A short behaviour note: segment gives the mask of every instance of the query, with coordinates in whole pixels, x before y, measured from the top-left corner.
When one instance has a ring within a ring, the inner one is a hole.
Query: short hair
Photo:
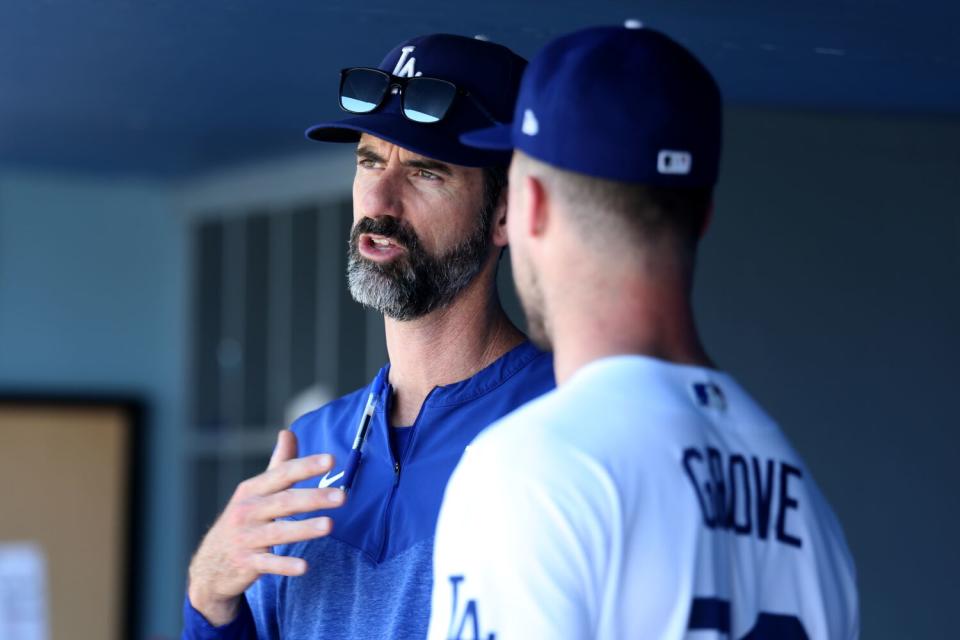
[[[608,241],[612,236],[621,237],[626,233],[628,241],[643,245],[672,238],[693,260],[712,202],[714,187],[666,187],[636,184],[589,176],[548,165],[528,156],[521,156],[523,162],[535,167],[534,171],[563,202],[586,240]]]

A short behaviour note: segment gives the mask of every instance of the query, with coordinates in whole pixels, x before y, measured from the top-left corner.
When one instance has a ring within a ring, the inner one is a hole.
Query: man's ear
[[[509,187],[505,185],[501,192],[495,209],[493,215],[493,235],[492,239],[494,246],[501,247],[507,246],[508,242],[508,235],[506,226],[508,211],[508,197]]]

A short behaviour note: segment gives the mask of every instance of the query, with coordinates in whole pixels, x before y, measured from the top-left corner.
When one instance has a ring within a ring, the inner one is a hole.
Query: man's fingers
[[[292,431],[286,430],[281,430],[278,434],[278,438],[267,469],[272,469],[283,462],[296,458],[298,447],[296,436]]]
[[[307,569],[307,565],[306,561],[300,558],[281,556],[268,553],[257,553],[252,558],[252,562],[254,570],[262,574],[264,573],[287,576],[299,576],[304,574]]]
[[[251,516],[257,520],[264,521],[324,509],[332,509],[341,506],[346,498],[344,492],[338,489],[314,489],[289,489],[261,498]]]
[[[335,459],[329,454],[318,454],[310,456],[280,462],[260,475],[245,481],[241,484],[242,491],[247,495],[265,496],[285,490],[297,482],[313,477],[323,475],[332,468]]]
[[[319,517],[302,520],[280,520],[270,523],[258,528],[252,543],[258,547],[267,547],[304,541],[324,536],[330,533],[333,525],[330,517]]]

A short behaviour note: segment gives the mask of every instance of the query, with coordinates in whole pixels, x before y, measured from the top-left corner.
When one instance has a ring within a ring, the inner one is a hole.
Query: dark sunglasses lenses
[[[456,96],[457,90],[453,84],[442,80],[430,78],[410,78],[402,89],[402,102],[404,115],[411,120],[422,123],[436,123],[445,116]],[[371,113],[380,106],[391,86],[392,78],[384,72],[371,69],[356,68],[345,71],[342,77],[340,93],[340,103],[342,108],[347,111],[360,114]]]
[[[360,114],[372,112],[379,106],[385,95],[390,83],[390,78],[386,74],[372,70],[364,69],[353,69],[345,72],[341,83],[340,98],[341,107],[347,111]]]
[[[411,120],[423,123],[431,123],[439,121],[445,116],[455,97],[457,91],[454,85],[445,81],[428,78],[414,78],[409,81],[404,89],[403,102],[404,115]]]

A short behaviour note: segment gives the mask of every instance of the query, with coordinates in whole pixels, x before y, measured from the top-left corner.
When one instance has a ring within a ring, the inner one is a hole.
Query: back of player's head
[[[463,135],[464,142],[487,149],[513,148],[539,165],[541,175],[549,173],[568,209],[589,226],[598,222],[590,216],[615,216],[622,224],[600,225],[621,232],[622,225],[637,230],[636,238],[672,231],[694,246],[710,206],[712,188],[717,179],[721,145],[722,113],[720,92],[711,74],[689,51],[662,33],[645,28],[593,27],[556,38],[531,60],[522,80],[513,123]]]

